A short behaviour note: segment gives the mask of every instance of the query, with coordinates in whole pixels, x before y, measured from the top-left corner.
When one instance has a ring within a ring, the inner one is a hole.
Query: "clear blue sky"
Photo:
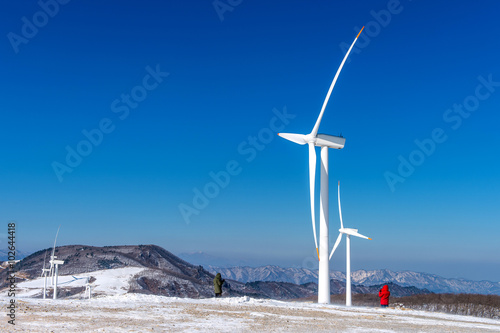
[[[352,269],[417,270],[446,276],[500,281],[500,166],[498,125],[500,121],[499,2],[365,1],[346,3],[295,1],[219,1],[216,9],[213,1],[108,1],[101,3],[40,1],[3,1],[0,24],[1,85],[0,214],[5,230],[0,232],[1,246],[6,246],[7,222],[17,221],[17,247],[27,252],[49,247],[60,224],[59,244],[117,245],[122,244],[157,244],[175,253],[195,251],[262,264],[313,267],[315,252],[309,213],[307,149],[279,138],[273,131],[310,133],[332,79],[344,55],[343,44],[350,44],[361,26],[366,26],[338,81],[320,127],[320,132],[346,136],[345,149],[330,152],[330,219],[332,244],[339,225],[336,190],[337,179],[341,181],[344,222],[374,240],[352,240]],[[332,259],[331,269],[345,270],[345,242]],[[210,172],[218,174],[229,167],[232,174],[215,187]],[[197,212],[184,219],[179,208],[189,206]],[[205,201],[196,197],[197,189],[212,196]],[[427,144],[420,149],[415,140]]]

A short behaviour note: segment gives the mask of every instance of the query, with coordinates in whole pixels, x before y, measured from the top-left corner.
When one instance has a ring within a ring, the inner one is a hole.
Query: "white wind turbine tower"
[[[311,213],[313,232],[319,262],[318,291],[318,303],[330,304],[330,298],[329,262],[328,255],[329,247],[328,224],[328,148],[343,149],[345,142],[345,138],[341,137],[323,134],[318,134],[318,130],[327,104],[333,89],[346,60],[364,27],[363,27],[351,45],[335,75],[323,104],[318,118],[311,133],[307,134],[278,133],[281,137],[301,145],[309,144],[309,163],[310,197]],[[316,155],[315,146],[321,147],[321,179],[320,202],[320,243],[318,252],[318,244],[316,236],[315,209],[315,200],[314,196],[315,184]]]
[[[60,227],[59,225],[56,235],[50,261],[50,275],[52,280],[53,290],[53,299],[57,299],[57,294],[58,272],[58,266],[64,264],[64,261],[60,260],[56,260],[55,251],[56,243],[58,234]]]
[[[346,306],[352,306],[351,295],[351,276],[350,253],[350,235],[371,240],[373,240],[366,236],[359,234],[357,229],[348,228],[344,228],[343,224],[341,208],[340,197],[340,182],[338,182],[338,198],[339,212],[341,227],[339,230],[339,235],[329,257],[330,260],[336,249],[340,243],[343,234],[347,235],[346,236]]]

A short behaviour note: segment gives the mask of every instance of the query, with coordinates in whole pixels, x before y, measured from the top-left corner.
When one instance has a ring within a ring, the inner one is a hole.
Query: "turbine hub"
[[[307,143],[311,143],[315,144],[316,142],[316,137],[311,134],[307,134],[304,139]]]

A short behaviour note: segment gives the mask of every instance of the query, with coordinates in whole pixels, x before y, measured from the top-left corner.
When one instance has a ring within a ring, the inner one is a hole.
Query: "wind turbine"
[[[53,299],[57,299],[57,293],[58,273],[58,266],[64,264],[64,261],[60,260],[56,260],[55,252],[56,242],[60,227],[59,225],[56,235],[52,252],[50,263],[51,264],[50,268],[50,272],[52,280],[53,288]]]
[[[73,281],[85,279],[85,289],[83,298],[86,298],[88,292],[88,299],[91,299],[91,288],[90,279],[91,277],[89,276],[78,278],[74,276],[72,276],[74,280]]]
[[[340,180],[338,183],[338,198],[339,212],[341,227],[339,230],[339,235],[329,257],[330,260],[336,249],[340,243],[343,234],[347,235],[346,236],[346,306],[352,306],[351,297],[351,276],[350,253],[350,235],[371,240],[373,240],[366,236],[359,234],[357,229],[348,228],[344,228],[343,224],[341,208],[340,197]]]
[[[59,225],[55,238],[53,248],[51,254],[49,264],[50,262],[50,266],[49,275],[51,279],[51,283],[53,286],[54,282],[54,259],[58,257],[55,256],[55,250],[58,233],[60,229],[60,225]]]
[[[50,271],[50,269],[46,269],[45,267],[46,257],[47,251],[45,251],[43,266],[42,271],[41,277],[45,278],[44,279],[43,297],[43,299],[46,299],[46,295],[47,279],[47,273],[51,272]]]
[[[84,297],[87,295],[87,290],[88,292],[88,298],[90,301],[91,297],[91,292],[90,277],[87,277],[86,280],[86,285],[85,285],[86,287]]]
[[[335,136],[324,134],[318,134],[318,130],[327,104],[338,77],[352,49],[364,27],[363,27],[357,35],[343,59],[335,75],[323,104],[318,118],[310,134],[279,133],[280,137],[301,145],[309,144],[309,166],[310,196],[311,214],[314,239],[319,262],[318,289],[318,303],[330,304],[330,298],[329,262],[328,255],[329,246],[328,223],[328,148],[343,149],[345,142],[345,138],[340,136]],[[318,243],[316,235],[315,208],[315,200],[314,196],[315,186],[316,157],[315,146],[321,147],[321,179],[320,202],[320,243],[318,252]]]

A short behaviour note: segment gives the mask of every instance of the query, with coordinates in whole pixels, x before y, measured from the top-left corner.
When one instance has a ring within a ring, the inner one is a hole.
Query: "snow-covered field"
[[[342,306],[254,299],[246,297],[213,299],[187,299],[135,294],[125,294],[114,296],[105,296],[88,300],[46,300],[27,298],[17,300],[16,327],[10,327],[10,332],[205,332],[209,331],[226,332],[350,332],[500,332],[500,321],[496,320],[399,309],[362,308],[358,307],[347,308]],[[5,318],[0,332],[8,325]],[[7,304],[7,298],[1,298],[3,304]]]
[[[143,271],[145,268],[133,267],[125,267],[127,268],[110,269],[91,272],[83,274],[79,274],[64,276],[59,276],[58,281],[58,286],[59,290],[63,290],[67,288],[85,287],[87,277],[92,277],[96,279],[91,284],[93,295],[118,295],[125,294],[128,290],[130,286],[130,282],[133,276]],[[23,297],[30,297],[42,295],[44,280],[43,278],[38,278],[29,281],[18,283],[16,295]],[[47,289],[52,290],[50,278],[47,278]],[[84,292],[79,293],[74,297],[83,297]]]
[[[488,319],[393,308],[385,309],[356,307],[348,308],[336,305],[324,305],[312,303],[253,299],[248,297],[197,299],[179,298],[127,293],[133,276],[141,272],[143,268],[128,267],[93,272],[71,276],[60,276],[59,281],[60,291],[66,288],[83,287],[87,276],[92,276],[92,299],[83,299],[83,291],[65,299],[39,299],[44,282],[41,278],[19,283],[17,289],[16,326],[9,325],[6,306],[10,300],[5,292],[1,292],[0,299],[4,310],[3,321],[0,325],[0,332],[201,332],[213,331],[222,332],[398,332],[500,332],[500,320]]]

